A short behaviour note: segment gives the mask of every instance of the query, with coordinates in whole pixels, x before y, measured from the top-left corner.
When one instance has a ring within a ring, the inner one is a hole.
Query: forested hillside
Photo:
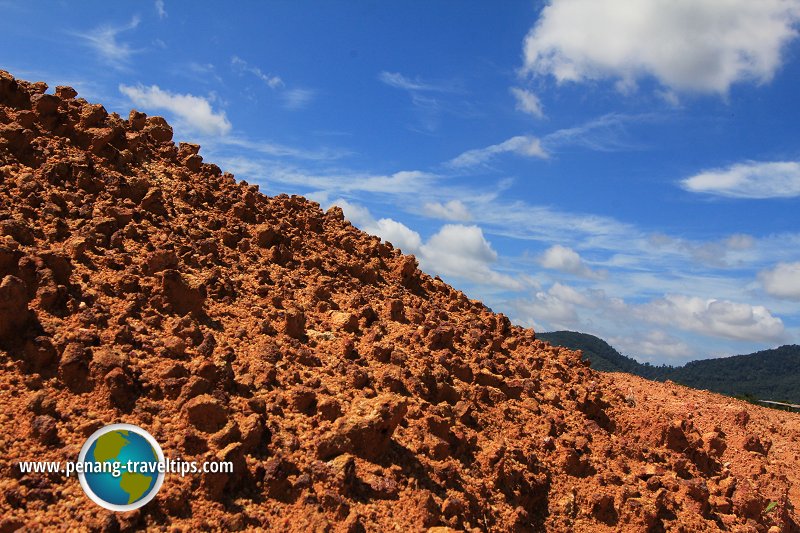
[[[758,399],[800,403],[800,345],[788,345],[744,355],[694,361],[678,367],[643,364],[630,357],[624,356],[603,340],[593,335],[569,331],[559,331],[546,333],[537,333],[538,338],[556,345],[583,351],[584,357],[590,361],[593,369],[610,372],[625,372],[658,381],[670,380],[688,386],[735,396],[752,396]]]

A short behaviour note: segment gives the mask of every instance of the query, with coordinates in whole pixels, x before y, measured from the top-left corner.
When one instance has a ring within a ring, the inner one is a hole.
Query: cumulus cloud
[[[346,218],[354,225],[366,232],[375,235],[399,248],[405,253],[418,254],[422,243],[420,235],[415,231],[403,224],[390,218],[383,218],[375,220],[367,208],[347,201],[343,199],[337,199],[331,204],[341,207]]]
[[[672,326],[706,335],[746,341],[778,342],[784,339],[785,332],[784,325],[781,319],[772,315],[769,310],[762,306],[740,303],[726,300],[710,299],[674,294],[669,294],[639,307],[636,311],[640,317],[650,322]]]
[[[760,282],[767,293],[778,298],[790,300],[800,301],[800,262],[792,263],[779,263],[774,268],[761,271],[758,276]]]
[[[165,110],[175,115],[181,125],[194,131],[208,135],[226,135],[232,127],[223,110],[215,113],[208,98],[187,94],[173,93],[162,89],[155,85],[148,87],[142,85],[130,86],[119,84],[119,90],[129,98],[136,105],[146,109]]]
[[[600,336],[617,343],[631,354],[654,356],[654,360],[661,358],[687,358],[691,355],[696,357],[706,355],[707,349],[685,340],[698,334],[706,337],[742,341],[751,345],[758,343],[777,343],[786,341],[787,332],[781,319],[772,315],[766,307],[727,300],[675,294],[669,294],[641,303],[630,302],[611,296],[603,289],[575,287],[556,282],[547,289],[538,291],[529,298],[515,300],[511,304],[518,319],[540,330],[568,329],[582,331],[596,331]],[[640,333],[652,325],[663,326],[648,333]]]
[[[515,136],[501,143],[482,148],[466,151],[450,161],[449,164],[454,167],[470,167],[480,165],[486,163],[494,157],[501,154],[508,153],[513,153],[517,155],[528,157],[534,157],[544,159],[548,158],[548,154],[543,148],[539,139],[531,136]]]
[[[72,33],[97,53],[103,61],[115,68],[123,70],[126,68],[132,55],[136,52],[129,44],[118,40],[118,36],[122,33],[135,29],[139,24],[141,20],[137,17],[133,17],[129,23],[122,26],[102,25],[86,32],[76,32]]]
[[[438,232],[431,237],[427,244],[430,256],[436,256],[439,252],[443,252],[452,258],[456,263],[460,259],[466,259],[470,261],[477,261],[483,263],[489,263],[497,260],[497,254],[485,238],[481,229],[475,225],[447,224]],[[452,271],[463,267],[454,265]]]
[[[611,298],[601,289],[584,289],[580,290],[568,285],[557,282],[551,285],[547,290],[540,290],[534,293],[532,298],[517,300],[512,304],[524,322],[531,324],[538,330],[548,330],[567,329],[584,331],[591,328],[592,319],[588,317],[592,312],[599,311],[608,316],[624,312],[627,308],[625,303],[617,298]]]
[[[543,108],[539,99],[533,92],[513,86],[510,90],[516,101],[516,109],[523,112],[531,115],[537,118],[543,118],[544,116]]]
[[[545,268],[568,273],[581,277],[595,279],[604,277],[604,273],[596,272],[589,268],[577,252],[570,248],[560,245],[554,245],[546,250],[540,258],[539,263]]]
[[[795,26],[800,18],[800,2],[796,0],[636,0],[553,0],[542,10],[540,18],[524,40],[524,73],[553,76],[558,82],[615,79],[620,90],[631,91],[640,78],[653,76],[663,85],[673,90],[725,93],[733,83],[744,81],[769,82],[782,63],[781,53],[785,45],[797,36]]]
[[[380,218],[369,232],[379,236],[385,240],[392,243],[396,247],[400,248],[408,253],[418,253],[422,243],[421,237],[416,231],[412,230],[405,225],[399,222],[389,218]]]
[[[455,277],[482,285],[515,290],[521,289],[524,285],[520,280],[493,270],[492,266],[499,257],[477,225],[447,224],[443,226],[424,243],[419,234],[402,223],[390,218],[375,219],[367,208],[340,198],[330,204],[341,207],[347,219],[356,226],[368,233],[378,236],[404,252],[413,254],[418,257],[422,269],[429,273]]]
[[[684,360],[696,353],[684,341],[661,330],[651,330],[639,336],[611,337],[607,341],[622,353],[629,356],[635,357],[640,360],[647,360],[654,356],[659,358],[664,357],[673,359]]]
[[[480,284],[496,286],[508,289],[522,289],[522,283],[513,277],[498,273],[491,269],[490,265],[497,261],[497,254],[483,235],[482,229],[474,225],[446,224],[420,248],[422,266],[445,275],[466,279]]]
[[[681,184],[684,189],[691,192],[703,193],[734,198],[740,198],[759,199],[800,196],[800,163],[789,161],[787,162],[749,162],[736,164],[726,168],[709,170],[683,180]]]
[[[465,204],[459,200],[454,199],[445,203],[435,202],[429,202],[424,204],[423,208],[425,213],[431,216],[453,221],[465,221],[471,219],[471,215]]]
[[[581,329],[581,324],[575,304],[558,296],[560,284],[554,284],[549,290],[536,292],[531,299],[516,304],[517,313],[521,314],[523,320],[531,324],[536,330],[557,329]]]

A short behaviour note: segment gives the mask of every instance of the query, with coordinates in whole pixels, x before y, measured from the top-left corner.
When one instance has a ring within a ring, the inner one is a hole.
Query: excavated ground
[[[17,529],[164,530],[269,529],[279,531],[783,531],[798,531],[800,417],[681,387],[591,371],[574,351],[553,347],[439,280],[419,271],[415,259],[351,226],[337,207],[323,212],[317,204],[296,196],[268,197],[200,158],[197,145],[172,143],[172,129],[163,119],[132,111],[126,120],[78,97],[73,89],[19,81],[0,70],[0,533]],[[156,499],[140,510],[122,514],[104,511],[86,498],[76,478],[20,473],[18,461],[74,461],[86,437],[105,424],[136,423],[154,435],[169,458],[234,461],[234,474],[168,476]]]

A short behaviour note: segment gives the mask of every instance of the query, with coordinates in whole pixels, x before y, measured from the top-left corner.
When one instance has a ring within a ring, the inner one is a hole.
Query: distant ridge
[[[590,361],[593,369],[606,372],[625,372],[656,381],[670,380],[688,386],[734,396],[751,396],[757,399],[800,403],[800,345],[786,345],[776,348],[743,355],[694,361],[678,367],[643,364],[630,357],[621,354],[604,340],[589,334],[571,331],[537,333],[537,338],[555,345],[583,351],[584,358]]]

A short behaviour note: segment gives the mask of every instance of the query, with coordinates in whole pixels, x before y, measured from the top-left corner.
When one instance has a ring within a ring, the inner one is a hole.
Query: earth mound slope
[[[164,119],[132,111],[126,119],[77,97],[74,89],[20,81],[0,71],[0,526],[0,530],[65,528],[104,531],[179,528],[183,530],[398,531],[788,531],[797,529],[798,417],[668,385],[619,381],[586,368],[577,352],[551,346],[439,280],[419,271],[415,259],[350,225],[337,207],[323,212],[317,204],[296,196],[269,197],[201,159],[198,145],[172,143],[172,130]],[[234,474],[168,476],[155,501],[129,514],[103,511],[88,500],[75,478],[20,473],[18,461],[74,461],[86,437],[102,426],[119,422],[138,424],[155,436],[169,458],[233,461]]]

